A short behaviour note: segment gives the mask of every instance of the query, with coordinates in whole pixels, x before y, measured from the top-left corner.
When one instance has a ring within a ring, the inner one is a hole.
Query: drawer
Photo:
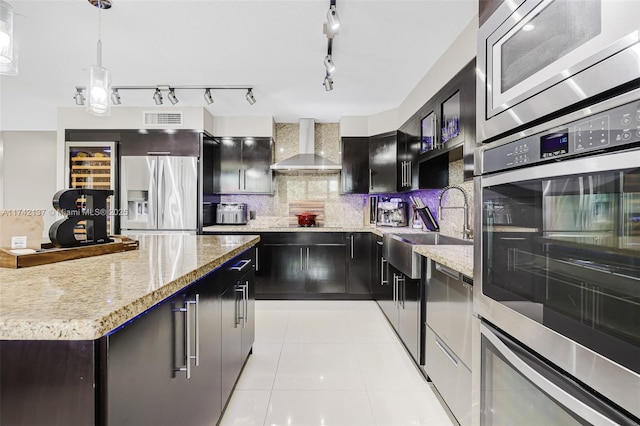
[[[447,345],[444,341],[435,334],[428,326],[426,332],[426,337],[425,371],[451,411],[461,425],[469,425],[471,421],[471,414],[472,404],[471,400],[472,384],[472,375],[470,371]]]

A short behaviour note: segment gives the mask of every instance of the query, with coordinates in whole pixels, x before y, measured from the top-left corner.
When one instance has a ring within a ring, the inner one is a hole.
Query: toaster
[[[247,204],[243,203],[219,203],[216,207],[216,224],[239,224],[243,225],[248,223],[248,215]]]

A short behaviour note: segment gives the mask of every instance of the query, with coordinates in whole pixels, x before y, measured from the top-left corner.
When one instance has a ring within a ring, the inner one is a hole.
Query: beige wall
[[[0,162],[2,193],[2,199],[0,206],[5,209],[28,209],[45,210],[43,240],[48,240],[48,229],[56,219],[52,204],[53,195],[57,192],[56,179],[56,131],[23,131],[19,132],[7,131],[1,133],[3,157],[4,161]]]

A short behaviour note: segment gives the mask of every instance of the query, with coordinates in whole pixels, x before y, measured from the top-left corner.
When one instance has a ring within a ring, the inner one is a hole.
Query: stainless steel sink
[[[410,278],[415,279],[421,278],[422,266],[422,256],[413,252],[413,245],[472,245],[474,241],[445,236],[438,233],[405,233],[389,234],[383,235],[383,256],[390,264]]]

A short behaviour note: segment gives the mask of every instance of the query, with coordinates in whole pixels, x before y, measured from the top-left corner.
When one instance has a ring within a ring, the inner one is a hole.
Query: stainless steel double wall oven
[[[640,424],[640,34],[638,22],[640,2],[595,0],[508,0],[480,27],[478,66],[478,135],[485,144],[476,154],[475,214],[475,255],[474,304],[476,335],[474,369],[474,418],[478,424]]]

